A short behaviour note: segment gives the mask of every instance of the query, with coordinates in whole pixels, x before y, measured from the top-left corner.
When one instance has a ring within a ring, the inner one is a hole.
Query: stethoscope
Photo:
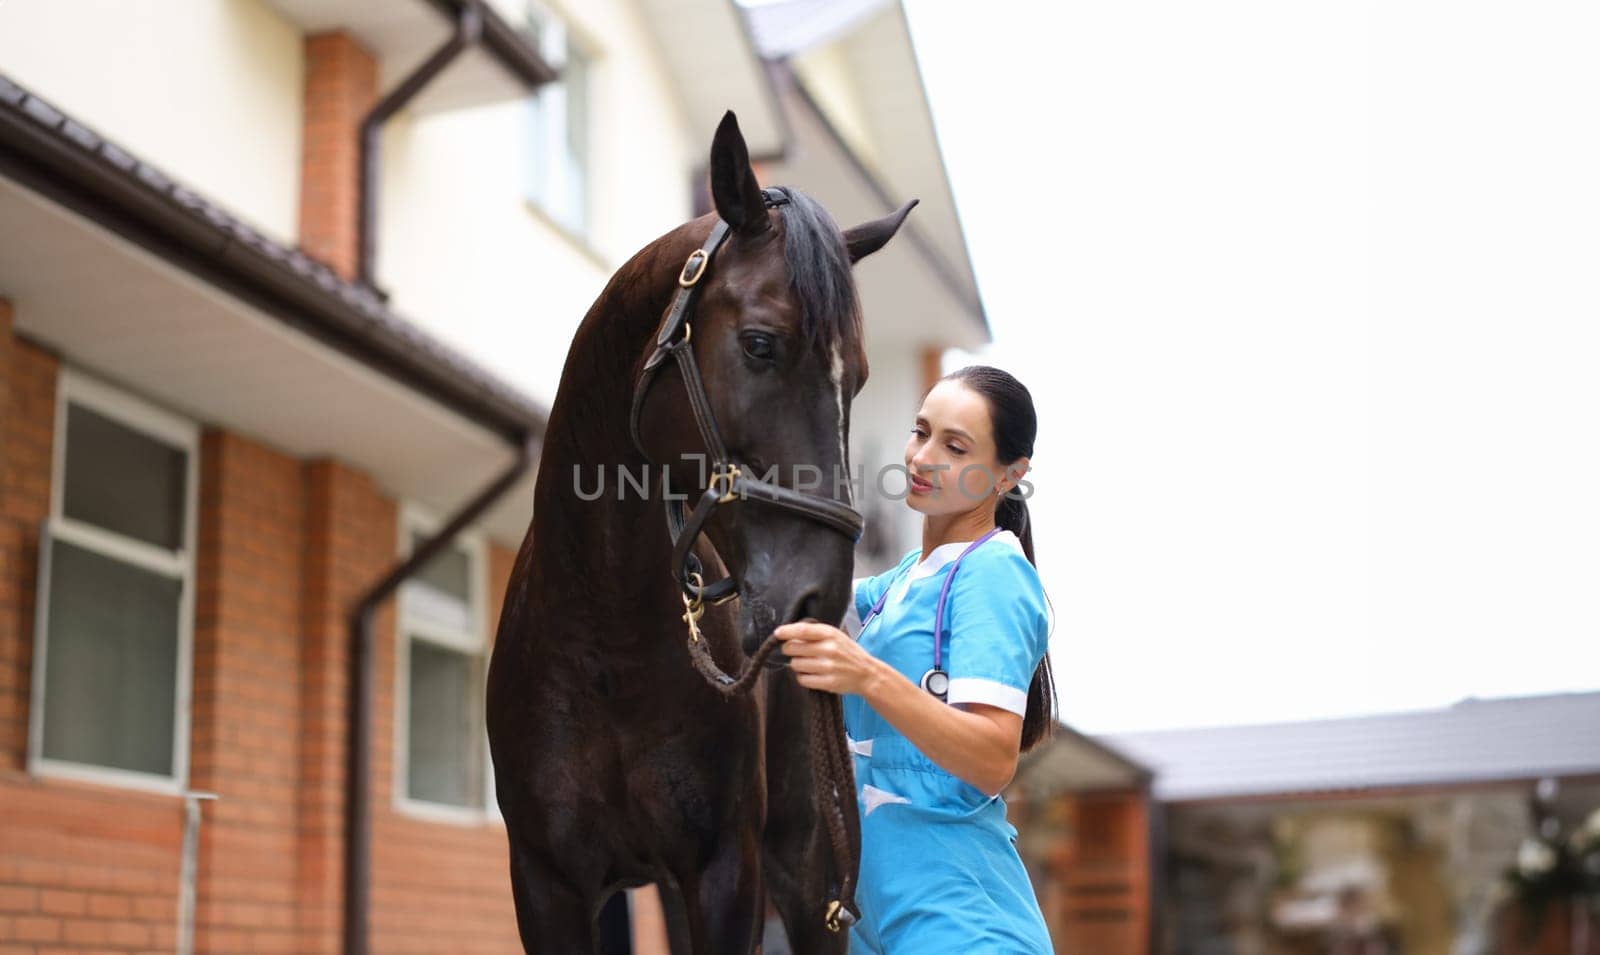
[[[946,701],[950,682],[949,674],[942,668],[941,639],[945,601],[958,565],[965,556],[1003,529],[997,526],[966,547],[951,564],[945,575],[936,610],[933,638],[933,666],[920,679],[920,687],[942,701]],[[885,590],[863,620],[859,632],[864,632],[867,625],[879,614],[897,581]]]

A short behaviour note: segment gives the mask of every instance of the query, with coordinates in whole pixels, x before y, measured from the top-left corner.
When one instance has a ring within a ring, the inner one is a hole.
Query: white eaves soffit
[[[15,333],[56,353],[62,362],[168,408],[204,426],[220,427],[260,442],[296,459],[335,458],[365,473],[394,500],[416,502],[439,514],[451,514],[511,464],[516,453],[501,437],[369,367],[317,341],[122,238],[11,181],[0,178],[0,221],[6,234],[27,237],[26,241],[0,243],[0,294],[13,302]],[[532,512],[532,469],[480,525],[500,542],[514,546],[524,535]]]
[[[894,324],[938,322],[943,343],[969,349],[990,339],[972,265],[943,159],[904,10],[898,0],[781,0],[748,7],[745,13],[759,50],[774,62],[772,69],[795,143],[785,161],[772,171],[791,177],[792,183],[820,196],[829,177],[856,182],[851,191],[875,197],[866,208],[831,209],[842,226],[884,212],[913,197],[920,202],[893,244],[912,244],[922,260],[918,282],[936,284],[945,297],[965,310],[964,327],[951,327],[910,301],[922,292],[902,285],[896,297]],[[862,269],[862,283],[873,283],[873,268]]]
[[[786,147],[787,135],[783,116],[740,12],[732,0],[640,0],[639,6],[646,17],[660,54],[679,92],[693,141],[708,141],[726,111],[734,110],[751,156],[760,159],[778,154]]]
[[[972,351],[990,339],[974,292],[937,253],[919,219],[924,209],[919,203],[895,237],[880,250],[858,263],[854,270],[870,347],[955,347]],[[779,82],[779,94],[787,110],[794,142],[782,161],[763,164],[759,174],[762,184],[792,186],[820,201],[843,229],[885,215],[894,208],[865,176],[859,164],[806,101],[803,93],[791,83]],[[781,77],[784,71],[780,66],[774,73]]]
[[[864,17],[833,42],[840,62],[845,66],[856,95],[859,121],[875,146],[867,163],[895,193],[921,199],[916,211],[919,227],[964,284],[976,288],[973,271],[906,17],[900,2],[890,2]],[[807,76],[808,59],[802,54],[791,62],[804,83]]]

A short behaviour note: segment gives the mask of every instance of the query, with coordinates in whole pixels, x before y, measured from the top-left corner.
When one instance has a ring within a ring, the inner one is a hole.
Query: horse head
[[[817,201],[793,189],[761,189],[733,112],[726,113],[713,138],[708,175],[715,213],[691,224],[690,236],[701,243],[679,273],[679,286],[646,359],[635,396],[634,439],[647,459],[667,465],[675,488],[686,491],[691,514],[680,551],[702,530],[730,572],[716,588],[684,571],[681,582],[691,595],[701,585],[709,598],[738,593],[740,645],[750,654],[782,623],[807,618],[837,622],[851,596],[853,546],[860,529],[847,451],[850,405],[869,376],[852,265],[883,246],[897,231],[915,200],[890,215],[842,231]],[[721,489],[721,504],[705,502],[707,485]]]

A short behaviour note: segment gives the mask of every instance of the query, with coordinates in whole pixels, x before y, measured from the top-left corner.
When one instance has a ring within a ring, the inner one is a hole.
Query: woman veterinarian
[[[857,580],[843,629],[807,620],[776,629],[801,686],[843,694],[846,727],[854,757],[862,829],[862,856],[857,900],[862,918],[852,929],[851,953],[1050,953],[1051,942],[998,793],[1012,779],[1020,753],[1039,741],[1054,723],[1054,692],[1047,657],[1048,624],[1045,599],[1033,559],[1025,499],[1014,490],[1028,469],[1037,427],[1031,394],[1014,377],[994,367],[968,366],[942,378],[921,403],[904,455],[910,482],[907,504],[923,516],[923,544],[882,575]]]

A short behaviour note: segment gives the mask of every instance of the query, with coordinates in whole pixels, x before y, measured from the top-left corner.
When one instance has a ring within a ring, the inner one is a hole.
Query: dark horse
[[[825,928],[824,908],[839,879],[815,799],[826,783],[814,773],[807,744],[815,709],[787,670],[767,670],[748,697],[724,697],[692,666],[686,648],[684,585],[673,575],[673,534],[663,517],[669,493],[693,504],[708,484],[708,419],[729,460],[766,475],[815,470],[826,477],[817,496],[756,480],[768,493],[851,514],[847,446],[849,406],[868,376],[852,264],[890,240],[911,207],[842,232],[821,207],[798,191],[760,189],[732,112],[713,137],[709,171],[714,210],[651,242],[617,271],[589,311],[572,341],[542,447],[532,522],[511,575],[490,668],[487,706],[498,797],[509,837],[513,889],[522,944],[528,952],[590,953],[602,945],[618,889],[653,882],[659,885],[675,953],[747,954],[757,946],[768,893],[797,952],[844,952],[848,933]],[[725,584],[707,596],[737,588],[738,603],[707,604],[700,628],[719,667],[736,673],[778,624],[804,618],[839,621],[851,593],[852,536],[799,508],[743,497],[711,512],[688,562]],[[690,365],[647,361],[672,325],[669,304],[689,277],[700,279],[687,329]],[[849,845],[859,845],[853,786],[841,783]],[[696,411],[690,378],[702,378],[708,403]],[[710,238],[709,263],[692,260]]]

